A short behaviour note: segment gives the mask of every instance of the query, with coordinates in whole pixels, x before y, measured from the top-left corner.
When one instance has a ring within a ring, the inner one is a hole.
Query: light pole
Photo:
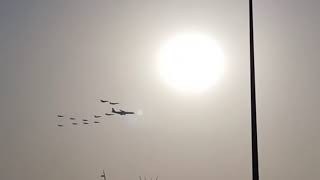
[[[259,180],[258,153],[258,149],[257,128],[256,107],[256,101],[255,80],[255,69],[254,46],[254,42],[253,13],[253,0],[249,0],[249,17],[250,37],[250,77],[251,97],[251,128],[252,148],[252,179],[255,180]]]

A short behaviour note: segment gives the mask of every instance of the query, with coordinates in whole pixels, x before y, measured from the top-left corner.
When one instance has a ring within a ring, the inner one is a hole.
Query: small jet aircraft
[[[99,176],[101,177],[105,178],[103,179],[106,180],[106,175],[104,170],[103,169],[103,174]]]
[[[59,124],[58,123],[58,127],[63,127],[63,125]]]
[[[105,113],[105,115],[110,116],[115,115],[110,113]]]
[[[100,99],[100,102],[103,103],[109,102],[110,101]]]
[[[77,118],[70,117],[69,119],[71,120],[75,120]]]
[[[65,117],[62,115],[57,115],[57,117]]]
[[[94,118],[99,118],[102,117],[98,115],[94,115]]]
[[[90,123],[85,122],[82,124],[86,124],[86,125]]]
[[[110,102],[108,103],[111,105],[116,105],[120,103]]]
[[[101,122],[95,121],[93,122],[95,123],[99,123]]]
[[[130,112],[124,111],[120,109],[119,110],[119,111],[114,110],[114,108],[112,108],[112,112],[117,114],[121,115],[134,114],[134,112]]]
[[[87,119],[83,119],[82,121],[89,121]]]
[[[79,123],[72,123],[73,125],[77,125]]]

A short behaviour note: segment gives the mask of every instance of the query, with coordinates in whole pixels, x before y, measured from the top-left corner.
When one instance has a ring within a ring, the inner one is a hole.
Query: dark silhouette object
[[[98,115],[94,115],[94,118],[99,118],[102,117]]]
[[[109,113],[105,113],[105,115],[110,116],[114,115],[115,114]]]
[[[75,120],[77,118],[70,117],[69,119],[71,120]]]
[[[82,121],[87,122],[88,120],[87,119],[83,119]]]
[[[250,42],[250,77],[251,97],[251,121],[252,151],[252,179],[255,180],[259,180],[258,152],[258,148],[257,127],[257,123],[256,100],[255,79],[255,66],[254,45],[254,37],[253,16],[253,0],[249,0],[249,14]]]
[[[109,102],[110,105],[116,105],[120,103]]]
[[[103,179],[106,180],[106,175],[104,170],[103,169],[103,174],[99,176],[101,177],[105,178]]]
[[[100,102],[103,103],[109,102],[110,101],[104,100],[101,99]]]
[[[79,123],[72,123],[73,125],[77,125]]]
[[[61,124],[56,125],[59,127],[63,127],[63,125]]]
[[[95,123],[99,123],[101,122],[95,121],[93,122]]]
[[[112,108],[112,112],[117,114],[121,115],[134,114],[134,112],[130,112],[124,111],[120,109],[119,111],[114,110],[114,108]]]
[[[90,123],[86,122],[83,122],[83,124],[87,124],[86,125]]]
[[[65,116],[61,115],[57,115],[57,117],[61,117],[60,118]]]

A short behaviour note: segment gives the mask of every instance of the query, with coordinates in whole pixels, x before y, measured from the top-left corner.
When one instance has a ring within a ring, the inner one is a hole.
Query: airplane
[[[82,124],[90,124],[86,122],[85,122]]]
[[[120,109],[119,111],[114,110],[114,108],[112,108],[112,112],[117,114],[121,115],[134,114],[134,112],[130,112],[124,111]]]
[[[93,122],[95,123],[99,123],[101,122],[95,121]]]
[[[77,118],[70,117],[69,119],[71,120],[75,120]]]
[[[102,116],[94,115],[95,118],[100,118]]]
[[[79,123],[72,123],[73,125],[77,125]]]
[[[100,102],[105,103],[110,101],[100,99]]]
[[[105,113],[105,115],[110,116],[115,115],[110,113]]]
[[[110,105],[116,105],[120,103],[109,102]]]
[[[63,125],[59,124],[58,123],[58,127],[63,127]]]
[[[105,180],[106,180],[106,175],[104,170],[103,169],[103,174],[99,177],[103,177],[104,179]]]
[[[83,119],[82,121],[89,121],[87,119]]]
[[[62,115],[57,115],[57,117],[65,117]]]

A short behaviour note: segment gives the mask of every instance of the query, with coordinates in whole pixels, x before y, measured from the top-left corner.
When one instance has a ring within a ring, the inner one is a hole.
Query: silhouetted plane
[[[89,121],[87,119],[83,119],[82,121]]]
[[[117,103],[109,102],[110,105],[116,105],[120,103]]]
[[[95,123],[99,123],[101,122],[95,121],[93,122]]]
[[[112,112],[117,114],[121,115],[134,114],[134,112],[130,112],[124,111],[120,109],[119,111],[114,110],[114,108],[112,108]]]
[[[82,124],[90,124],[86,122],[85,122]]]
[[[58,127],[63,127],[63,125],[59,124],[58,123]]]
[[[68,118],[71,120],[75,120],[77,118],[70,117],[72,118]]]
[[[100,102],[105,103],[110,101],[104,100],[101,99]]]
[[[62,115],[57,115],[57,117],[65,117]]]
[[[99,177],[103,177],[104,179],[105,180],[106,180],[106,175],[104,170],[103,169],[103,174]]]
[[[77,125],[79,123],[72,123],[73,125]]]
[[[110,116],[115,115],[110,113],[105,113],[105,115]]]
[[[100,118],[102,116],[94,115],[95,118]]]

